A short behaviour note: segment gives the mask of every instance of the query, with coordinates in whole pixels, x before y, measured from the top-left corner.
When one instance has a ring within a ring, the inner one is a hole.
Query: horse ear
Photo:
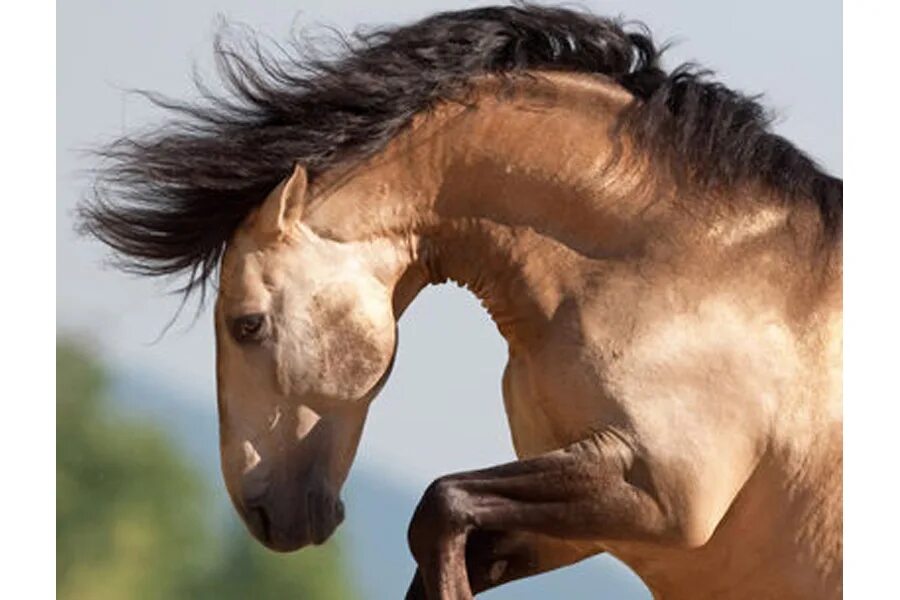
[[[279,184],[261,206],[258,221],[260,229],[267,234],[279,237],[289,235],[294,225],[301,219],[308,185],[307,173],[303,166],[296,164],[290,177]]]

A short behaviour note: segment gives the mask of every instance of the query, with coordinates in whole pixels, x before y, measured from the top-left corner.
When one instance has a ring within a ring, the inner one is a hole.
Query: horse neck
[[[498,98],[497,93],[482,93],[475,108],[446,104],[427,116],[420,117],[382,153],[343,176],[326,177],[308,211],[313,225],[333,238],[350,240],[388,238],[407,258],[395,281],[395,311],[399,314],[426,284],[453,280],[475,292],[513,348],[539,336],[562,302],[584,289],[583,277],[600,262],[648,253],[648,246],[670,238],[685,216],[644,183],[649,180],[640,157],[629,157],[626,139],[617,148],[608,133],[630,98],[612,84],[565,76],[551,76],[514,97]]]
[[[392,238],[409,259],[396,284],[395,307],[399,314],[425,284],[453,280],[475,292],[512,346],[537,334],[572,288],[584,259],[627,254],[638,244],[634,228],[625,225],[639,213],[634,172],[606,168],[614,150],[607,132],[628,98],[619,87],[600,82],[590,84],[564,76],[554,76],[543,86],[536,84],[517,97],[500,99],[496,93],[482,93],[476,108],[445,104],[426,117],[421,117],[378,156],[344,176],[332,176],[323,182],[307,212],[315,227],[336,239]]]

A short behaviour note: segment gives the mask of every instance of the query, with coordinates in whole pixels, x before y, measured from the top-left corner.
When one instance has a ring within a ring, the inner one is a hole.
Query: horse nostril
[[[240,480],[241,497],[243,505],[248,508],[262,505],[266,503],[271,480],[269,474],[269,470],[261,464],[257,464],[254,468],[245,473]]]

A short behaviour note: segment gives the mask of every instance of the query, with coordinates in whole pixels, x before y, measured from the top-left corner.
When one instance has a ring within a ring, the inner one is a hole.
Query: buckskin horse
[[[177,116],[170,126],[109,145],[96,190],[81,206],[83,227],[115,250],[123,268],[150,276],[187,273],[186,294],[220,277],[214,312],[222,469],[232,502],[255,538],[276,551],[290,551],[326,540],[344,518],[339,492],[351,466],[369,406],[391,370],[397,342],[396,322],[423,287],[454,279],[479,297],[509,345],[502,392],[518,461],[438,478],[425,492],[408,528],[409,546],[418,566],[408,598],[457,599],[608,551],[632,567],[658,598],[838,598],[842,589],[842,181],[824,173],[788,141],[771,133],[766,110],[691,66],[666,72],[646,28],[565,9],[517,5],[438,14],[411,25],[356,34],[339,54],[310,56],[301,43],[243,54],[222,36],[215,52],[229,91],[191,103],[155,98]]]

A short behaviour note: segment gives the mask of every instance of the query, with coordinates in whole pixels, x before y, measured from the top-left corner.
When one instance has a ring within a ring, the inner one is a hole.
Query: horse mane
[[[656,47],[646,26],[559,8],[519,4],[436,14],[411,25],[355,33],[349,38],[339,37],[340,53],[316,54],[298,39],[267,54],[252,38],[246,57],[219,33],[214,52],[227,92],[219,95],[197,81],[202,98],[194,104],[148,94],[151,100],[178,117],[163,128],[140,136],[121,138],[98,152],[105,161],[92,192],[79,208],[82,229],[113,248],[120,268],[144,275],[188,274],[184,294],[204,286],[218,265],[226,243],[243,220],[298,163],[305,165],[312,179],[330,169],[358,161],[378,152],[419,113],[441,102],[464,100],[476,75],[493,74],[510,77],[533,69],[599,74],[613,79],[636,98],[622,118],[621,129],[642,149],[703,185],[726,185],[752,181],[768,185],[788,201],[813,202],[819,207],[824,231],[839,237],[842,218],[842,181],[824,174],[809,157],[769,130],[770,117],[754,99],[709,80],[709,73],[687,64],[667,73],[658,64],[664,48]]]

